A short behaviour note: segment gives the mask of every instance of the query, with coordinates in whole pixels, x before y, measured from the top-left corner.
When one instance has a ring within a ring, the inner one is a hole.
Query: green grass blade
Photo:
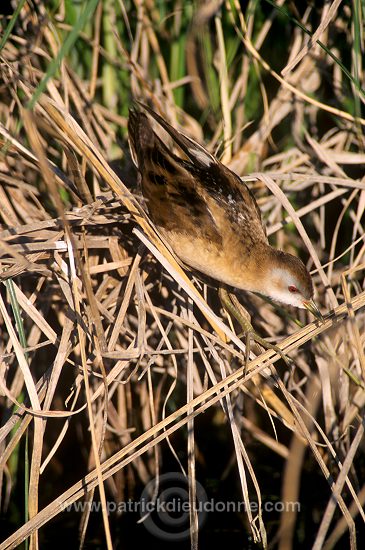
[[[18,16],[24,5],[26,0],[21,0],[18,5],[11,18],[2,38],[0,42],[0,52],[1,52],[5,45],[17,20]]]
[[[63,58],[68,54],[78,37],[79,33],[84,27],[87,22],[94,12],[99,1],[100,0],[89,0],[84,10],[76,22],[72,30],[61,47],[58,54],[51,62],[45,75],[27,105],[28,109],[32,109],[45,89],[50,77],[51,79],[58,69]]]

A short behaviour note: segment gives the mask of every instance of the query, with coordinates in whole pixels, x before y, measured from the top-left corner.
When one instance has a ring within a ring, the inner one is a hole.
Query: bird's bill
[[[303,304],[305,308],[309,311],[318,319],[322,322],[324,322],[324,319],[318,307],[313,300],[309,300],[307,301],[303,301]]]

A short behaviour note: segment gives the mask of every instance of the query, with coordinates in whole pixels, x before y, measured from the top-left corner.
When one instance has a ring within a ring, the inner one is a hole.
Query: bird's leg
[[[237,336],[241,339],[244,334],[246,339],[245,345],[246,347],[245,362],[245,366],[247,370],[249,360],[251,347],[251,336],[253,333],[253,328],[251,324],[251,318],[248,312],[242,305],[237,298],[233,293],[229,293],[223,288],[221,288],[222,293],[220,296],[223,307],[237,319],[240,324],[243,331]]]
[[[254,331],[250,321],[250,316],[240,303],[235,295],[227,291],[227,289],[221,286],[219,289],[219,296],[224,309],[238,321],[246,335],[246,362],[248,361],[250,349],[249,342],[251,336],[255,342],[256,342],[266,349],[272,349],[279,354],[288,366],[290,366],[289,359],[279,347],[274,344],[268,342]]]

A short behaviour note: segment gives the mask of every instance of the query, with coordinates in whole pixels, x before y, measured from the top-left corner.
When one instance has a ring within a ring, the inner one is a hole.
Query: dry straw
[[[28,432],[30,453],[28,519],[0,545],[0,550],[14,548],[30,536],[30,548],[39,548],[38,531],[77,499],[101,499],[106,547],[113,548],[112,527],[107,511],[107,498],[126,499],[126,479],[145,484],[162,471],[161,444],[166,441],[188,479],[190,504],[196,500],[197,442],[196,427],[204,411],[214,410],[221,429],[230,430],[242,497],[248,511],[248,529],[256,542],[277,542],[282,550],[292,548],[298,516],[292,510],[281,513],[279,529],[268,537],[262,497],[272,490],[259,482],[258,463],[249,445],[253,440],[284,461],[280,500],[299,501],[305,456],[328,483],[327,504],[321,509],[322,519],[312,537],[314,548],[332,548],[347,529],[352,549],[356,547],[356,521],[364,521],[365,490],[360,477],[365,395],[364,318],[364,224],[365,184],[361,170],[364,162],[363,119],[315,98],[322,81],[318,62],[326,57],[317,40],[325,42],[341,2],[332,2],[310,40],[297,29],[293,34],[292,53],[280,77],[260,53],[274,22],[268,18],[253,40],[253,19],[247,19],[238,2],[204,4],[196,15],[187,39],[187,52],[197,52],[199,26],[214,33],[215,65],[219,83],[217,90],[221,118],[209,120],[212,152],[223,143],[223,161],[245,178],[257,197],[269,230],[279,246],[302,255],[312,272],[322,311],[328,311],[324,324],[310,321],[303,312],[285,311],[252,296],[248,301],[258,331],[279,342],[280,349],[294,361],[289,371],[276,353],[254,348],[247,359],[245,341],[236,336],[234,324],[221,313],[214,289],[206,287],[184,268],[152,225],[135,183],[136,175],[129,166],[129,185],[110,161],[121,128],[126,152],[126,118],[115,109],[113,87],[99,100],[98,66],[108,81],[118,69],[127,71],[129,91],[145,100],[196,139],[203,139],[203,127],[176,104],[174,91],[190,83],[195,104],[203,108],[209,105],[209,91],[202,83],[197,58],[187,58],[187,74],[172,82],[162,48],[163,30],[155,24],[160,15],[151,3],[136,2],[137,23],[132,25],[123,2],[119,4],[129,41],[128,48],[118,33],[116,21],[110,21],[112,44],[101,44],[102,1],[96,10],[92,38],[81,35],[92,52],[90,78],[82,80],[66,57],[31,111],[24,108],[44,75],[42,68],[61,51],[57,31],[70,29],[60,15],[45,25],[43,4],[32,14],[24,6],[17,26],[1,51],[0,132],[3,148],[0,163],[0,275],[3,292],[0,297],[0,399],[2,422],[0,429],[0,478],[3,509],[11,503],[11,462]],[[77,425],[86,468],[78,481],[65,481],[61,494],[48,494],[48,505],[39,506],[43,477],[53,470],[63,447],[74,434]],[[251,130],[245,115],[244,97],[249,88],[250,60],[259,77],[264,113]],[[245,48],[239,76],[232,82],[232,68],[227,62],[226,19]],[[324,112],[333,115],[333,125],[323,136],[302,131],[308,119],[313,124]],[[290,117],[293,140],[287,150],[279,150],[272,135]],[[187,426],[186,458],[179,460],[172,435]],[[191,548],[199,547],[198,516],[190,506]],[[25,30],[29,21],[43,29],[29,50]],[[272,76],[278,84],[269,99],[262,74]],[[87,539],[88,513],[83,514],[80,540]],[[258,501],[258,514],[249,510],[252,499]],[[49,437],[57,418],[57,437]],[[159,78],[148,73],[153,62]],[[177,12],[172,14],[176,25],[182,24]],[[333,70],[334,85],[338,85],[339,73]]]

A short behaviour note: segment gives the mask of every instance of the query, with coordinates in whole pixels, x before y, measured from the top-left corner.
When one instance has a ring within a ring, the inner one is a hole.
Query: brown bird
[[[313,299],[313,286],[310,274],[301,260],[293,255],[273,248],[268,242],[260,211],[254,196],[242,180],[198,143],[175,129],[149,107],[140,105],[157,121],[179,147],[188,159],[182,159],[173,153],[153,130],[147,116],[137,110],[130,110],[128,127],[132,158],[140,171],[142,192],[147,201],[148,211],[155,225],[174,251],[186,264],[224,284],[243,290],[262,294],[276,301],[306,309],[322,320],[321,314]],[[227,292],[222,292],[221,297],[228,310],[236,316],[247,331],[248,324],[234,312],[234,304],[227,298]]]

